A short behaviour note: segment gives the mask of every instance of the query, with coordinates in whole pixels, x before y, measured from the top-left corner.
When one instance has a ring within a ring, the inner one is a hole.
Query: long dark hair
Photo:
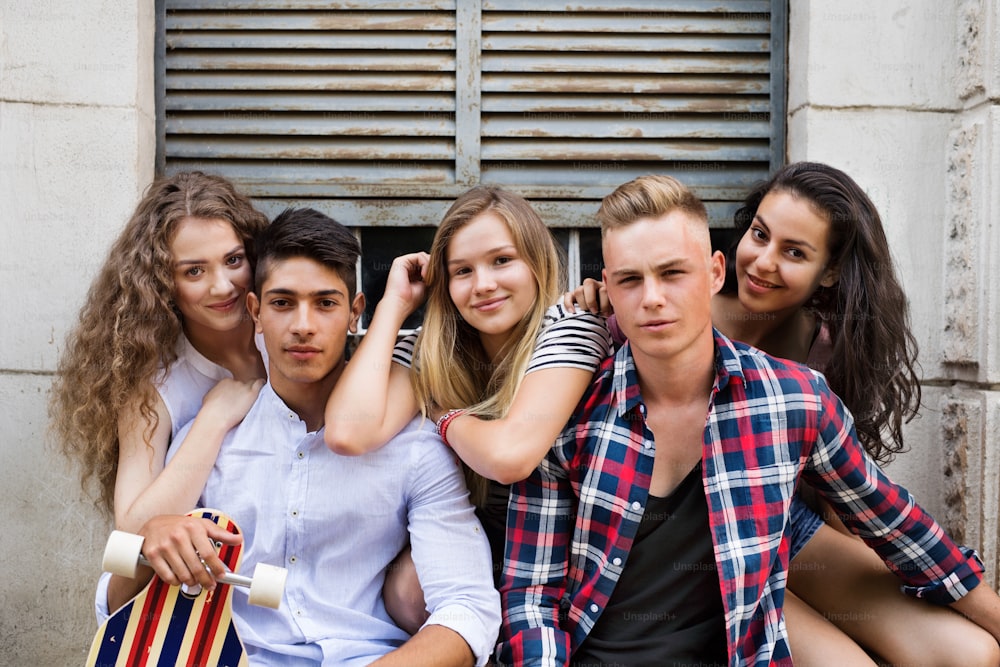
[[[881,219],[872,201],[850,176],[826,164],[799,161],[780,169],[771,179],[753,188],[735,214],[736,237],[727,254],[727,275],[723,293],[736,293],[735,248],[752,223],[762,198],[770,192],[784,192],[808,201],[818,213],[830,222],[830,265],[837,268],[840,280],[831,287],[819,287],[807,306],[828,326],[833,346],[830,362],[824,372],[831,387],[854,415],[858,436],[863,446],[877,462],[886,463],[905,450],[901,426],[916,414],[921,401],[921,390],[916,371],[917,343],[910,327],[908,301],[896,275]]]

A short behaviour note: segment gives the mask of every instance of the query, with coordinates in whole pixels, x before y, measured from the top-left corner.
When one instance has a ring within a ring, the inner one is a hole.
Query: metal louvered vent
[[[160,0],[158,64],[158,171],[167,173],[196,168],[228,176],[272,212],[287,205],[307,203],[358,226],[434,225],[453,197],[478,182],[499,183],[530,198],[552,227],[591,227],[599,199],[623,182],[643,173],[669,173],[695,188],[707,202],[714,226],[730,225],[732,209],[750,185],[782,162],[784,147],[784,62],[785,0],[633,0],[629,2],[606,0],[349,0],[337,2],[260,0]]]

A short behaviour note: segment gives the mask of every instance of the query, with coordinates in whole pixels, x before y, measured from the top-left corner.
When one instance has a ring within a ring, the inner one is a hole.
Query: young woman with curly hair
[[[253,238],[268,222],[226,179],[192,171],[152,182],[116,241],[93,282],[75,328],[69,333],[51,395],[50,414],[63,452],[81,465],[83,485],[96,481],[99,508],[112,515],[117,528],[134,532],[152,515],[192,510],[215,460],[223,434],[246,414],[261,384],[266,370],[255,344],[253,325],[245,310],[246,292],[252,288]],[[164,463],[171,437],[197,414],[197,437],[189,437],[168,466]]]

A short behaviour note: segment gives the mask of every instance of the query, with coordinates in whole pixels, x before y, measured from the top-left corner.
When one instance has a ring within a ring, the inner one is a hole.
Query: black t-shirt
[[[650,496],[630,554],[607,606],[586,639],[571,657],[573,667],[605,665],[670,667],[720,665],[728,664],[723,605],[708,519],[707,503],[701,480],[701,467],[699,463],[667,498]]]
[[[507,505],[510,493],[510,487],[491,480],[488,483],[487,497],[483,506],[476,508],[476,514],[482,524],[490,545],[493,562],[494,582],[495,587],[499,589],[504,559],[504,551],[506,539],[506,523]]]

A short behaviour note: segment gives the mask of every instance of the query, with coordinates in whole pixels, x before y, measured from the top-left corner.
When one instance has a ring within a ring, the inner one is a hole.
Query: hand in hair
[[[399,324],[422,304],[426,297],[426,283],[424,282],[429,262],[429,254],[425,252],[417,252],[397,257],[390,267],[383,299],[378,303],[379,308],[398,307],[397,314],[401,316]]]
[[[383,298],[379,302],[365,335],[330,395],[325,412],[325,441],[330,450],[342,455],[359,455],[381,447],[416,415],[418,407],[409,379],[409,369],[394,363],[388,363],[400,328],[408,315],[423,303],[426,296],[425,276],[429,262],[429,253],[419,252],[397,257],[391,266]]]

